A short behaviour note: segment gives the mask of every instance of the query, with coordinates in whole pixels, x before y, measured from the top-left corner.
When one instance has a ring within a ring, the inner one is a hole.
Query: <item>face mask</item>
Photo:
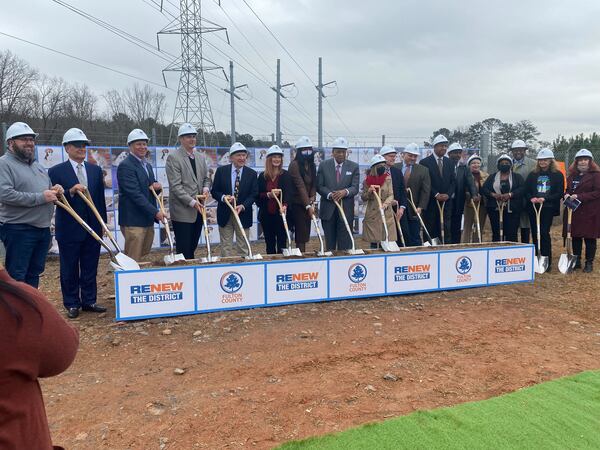
[[[385,172],[385,167],[377,167],[376,170],[377,175],[380,176],[384,174]]]
[[[500,172],[504,173],[508,173],[510,170],[511,166],[507,164],[503,164],[499,166],[499,168]]]
[[[302,150],[301,153],[304,157],[308,157],[312,155],[312,150]]]

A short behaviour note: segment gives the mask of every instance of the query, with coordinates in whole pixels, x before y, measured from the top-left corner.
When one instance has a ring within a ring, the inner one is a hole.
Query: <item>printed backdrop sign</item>
[[[391,256],[387,258],[387,293],[405,293],[421,291],[429,291],[437,289],[438,285],[438,253],[416,253],[418,254]]]
[[[350,298],[354,297],[379,295],[385,293],[385,259],[383,256],[379,257],[366,257],[361,257],[330,259],[330,298]]]
[[[487,284],[487,250],[473,250],[471,251],[454,251],[440,254],[440,283],[439,285],[441,289],[466,287],[473,287]]]
[[[199,311],[207,311],[223,309],[234,309],[265,304],[265,288],[264,277],[265,271],[264,264],[251,264],[216,266],[201,267],[197,268],[197,281],[199,288],[197,292],[197,303]]]
[[[267,276],[266,279],[268,304],[275,304],[299,301],[324,300],[328,299],[327,290],[328,274],[327,259],[316,261],[271,264],[266,265]]]
[[[520,247],[522,248],[502,249],[489,250],[489,257],[488,280],[489,284],[516,282],[520,281],[525,277],[529,277],[533,278],[533,266],[534,248]]]

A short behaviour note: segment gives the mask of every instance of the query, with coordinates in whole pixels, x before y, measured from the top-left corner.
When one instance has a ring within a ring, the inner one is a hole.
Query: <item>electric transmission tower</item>
[[[170,145],[173,134],[173,128],[185,122],[193,124],[198,130],[200,141],[204,146],[212,144],[216,131],[205,79],[204,71],[222,69],[222,67],[203,57],[203,33],[226,31],[224,27],[202,18],[202,0],[180,0],[180,15],[157,34],[181,35],[181,56],[177,58],[163,70],[163,77],[166,85],[165,72],[179,72],[180,76],[169,139]],[[157,35],[158,46],[161,44]]]

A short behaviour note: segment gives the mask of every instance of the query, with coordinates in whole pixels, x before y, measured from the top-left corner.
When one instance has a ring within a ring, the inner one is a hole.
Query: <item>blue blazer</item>
[[[393,166],[390,168],[390,172],[392,183],[394,199],[398,201],[399,207],[403,206],[407,209],[407,200],[406,189],[404,185],[404,177],[401,170]]]
[[[251,228],[253,221],[252,205],[258,199],[258,186],[257,173],[251,168],[244,166],[240,181],[238,197],[238,204],[244,205],[244,210],[240,215],[240,220],[244,228]],[[228,222],[231,215],[231,211],[227,205],[221,201],[222,195],[233,195],[231,182],[232,164],[218,167],[215,174],[211,192],[212,197],[218,201],[217,214],[217,222],[220,227],[224,227]]]
[[[72,197],[69,193],[69,189],[79,182],[70,161],[66,161],[49,169],[48,174],[53,185],[58,184],[64,188],[65,192],[65,197],[73,208],[92,229],[102,236],[102,227],[91,210],[85,203],[77,193]],[[82,242],[88,235],[87,231],[78,223],[65,211],[61,208],[57,208],[55,219],[55,233],[57,241],[65,243],[72,242]],[[86,172],[88,184],[88,189],[92,197],[94,203],[104,221],[107,220],[106,206],[105,201],[103,176],[102,169],[96,165],[84,161],[84,167]]]
[[[119,197],[118,201],[119,203],[118,207],[119,217],[118,222],[120,226],[148,227],[153,225],[155,221],[155,216],[158,211],[155,198],[149,188],[156,181],[152,167],[149,163],[145,163],[147,172],[140,162],[135,156],[129,154],[127,158],[120,163],[117,169],[117,177]]]

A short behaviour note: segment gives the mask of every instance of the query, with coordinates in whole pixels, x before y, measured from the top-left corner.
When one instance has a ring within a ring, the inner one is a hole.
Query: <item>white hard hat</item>
[[[544,148],[540,149],[537,155],[537,160],[546,159],[552,159],[554,158],[554,154],[552,150],[548,148]]]
[[[403,153],[407,153],[419,156],[421,153],[419,148],[417,144],[416,143],[413,143],[409,144],[404,148]]]
[[[196,135],[197,134],[197,130],[196,129],[192,124],[188,123],[183,123],[179,128],[178,133],[178,137],[180,137],[184,135],[188,135],[192,134]]]
[[[511,146],[511,149],[520,148],[527,148],[527,146],[525,142],[522,140],[518,139],[514,141]]]
[[[467,166],[469,166],[470,165],[472,161],[476,160],[480,160],[478,161],[482,162],[482,158],[478,155],[476,154],[474,154],[468,158],[467,162]]]
[[[447,138],[443,135],[439,134],[441,135],[436,136],[433,141],[433,145],[435,148],[435,145],[443,143],[447,143],[449,142]]]
[[[588,157],[592,159],[592,160],[594,159],[593,155],[589,150],[584,148],[584,149],[579,150],[575,155],[575,158],[582,157]]]
[[[349,146],[348,143],[347,139],[343,137],[339,137],[334,140],[334,141],[332,145],[332,149],[343,149],[347,150]]]
[[[67,130],[64,135],[62,141],[62,145],[73,142],[85,142],[89,144],[89,140],[82,130],[77,128],[72,128]]]
[[[302,136],[297,142],[296,145],[296,149],[311,148],[313,147],[311,140],[307,137],[306,136]]]
[[[133,129],[129,134],[127,140],[127,144],[129,145],[134,142],[142,140],[149,141],[148,137],[144,131],[140,129]]]
[[[502,160],[508,160],[511,164],[512,166],[513,162],[512,157],[507,154],[503,154],[498,157],[497,162],[498,163]]]
[[[235,142],[230,148],[229,153],[229,155],[233,155],[235,153],[242,152],[242,151],[247,153],[248,152],[245,146],[239,142]]]
[[[375,165],[383,162],[384,163],[386,162],[384,157],[380,154],[376,154],[378,155],[373,156],[370,161],[370,167],[372,167]]]
[[[284,154],[283,150],[277,145],[273,145],[267,150],[266,157],[269,157],[275,155],[279,155],[283,156]]]
[[[20,136],[32,136],[35,138],[39,135],[33,131],[26,123],[22,122],[14,122],[7,130],[6,137],[6,141],[13,139]]]
[[[448,148],[447,152],[450,153],[450,152],[459,150],[462,151],[463,149],[460,143],[452,143]]]
[[[386,145],[382,147],[381,148],[379,154],[383,156],[389,154],[395,154],[397,153],[395,148],[391,146]]]

